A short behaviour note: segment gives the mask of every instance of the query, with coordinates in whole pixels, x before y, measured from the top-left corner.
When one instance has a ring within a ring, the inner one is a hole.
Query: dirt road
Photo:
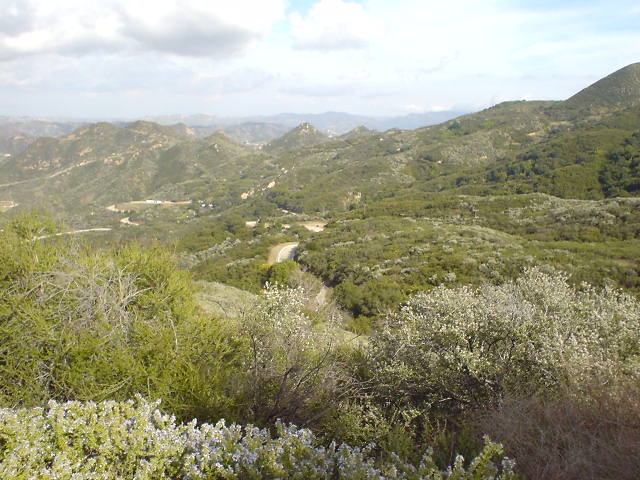
[[[298,224],[304,227],[308,230],[314,232],[322,232],[326,226],[327,222],[315,221],[309,221],[305,222],[299,222]]]
[[[46,176],[26,179],[4,184],[0,184],[0,188],[7,187],[24,183],[42,180],[56,177],[66,173],[76,168],[88,165],[96,162],[100,160],[92,160],[88,161],[85,161],[58,171],[52,174]]]
[[[120,223],[127,225],[139,226],[141,224],[134,222],[133,223],[130,219],[130,217],[127,217],[120,219]]]
[[[64,232],[57,233],[57,234],[34,237],[33,240],[39,240],[58,236],[71,235],[79,234],[83,233],[92,232],[105,232],[113,230],[107,227],[103,227],[101,228],[97,228],[83,229]]]

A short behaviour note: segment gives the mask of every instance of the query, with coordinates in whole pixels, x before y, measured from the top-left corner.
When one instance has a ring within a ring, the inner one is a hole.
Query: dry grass
[[[636,480],[640,479],[640,385],[636,382],[626,381],[622,386],[594,382],[586,388],[567,390],[553,399],[529,398],[507,398],[499,409],[485,416],[481,422],[481,427],[493,440],[503,442],[508,454],[517,459],[518,471],[530,480]]]

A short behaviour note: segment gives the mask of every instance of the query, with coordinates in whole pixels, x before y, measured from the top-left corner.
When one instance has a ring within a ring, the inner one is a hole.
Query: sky
[[[137,118],[154,115],[207,113],[222,116],[270,115],[282,112],[315,113],[337,111],[376,116],[385,116],[446,110],[475,111],[506,100],[565,99],[598,79],[640,59],[640,0],[299,0],[0,0],[0,115],[97,119]]]

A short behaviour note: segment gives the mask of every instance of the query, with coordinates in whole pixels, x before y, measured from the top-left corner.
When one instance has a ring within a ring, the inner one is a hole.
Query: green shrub
[[[52,399],[61,400],[81,399],[86,400],[127,399],[139,391],[163,399],[170,410],[186,419],[197,415],[204,419],[218,418],[233,408],[233,401],[224,387],[241,363],[242,349],[223,323],[201,316],[193,298],[193,286],[187,274],[177,269],[171,256],[161,248],[142,249],[137,247],[128,247],[113,251],[98,251],[62,240],[34,240],[17,235],[10,228],[0,234],[0,370],[3,380],[0,386],[0,405],[35,406]]]
[[[281,262],[275,263],[269,266],[265,274],[266,282],[273,284],[286,285],[290,285],[292,278],[299,270],[298,264],[292,260],[286,260]]]

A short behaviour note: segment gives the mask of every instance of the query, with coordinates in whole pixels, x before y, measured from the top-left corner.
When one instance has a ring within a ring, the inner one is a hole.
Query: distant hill
[[[640,105],[640,63],[635,63],[627,66],[611,74],[589,86],[568,99],[564,104],[567,107],[578,109],[584,108],[589,109],[597,109],[626,108]]]
[[[240,143],[252,145],[260,145],[268,142],[282,136],[288,132],[290,128],[282,124],[265,122],[247,122],[236,125],[232,125],[221,129],[232,138]]]
[[[20,153],[24,151],[29,145],[35,141],[35,138],[33,137],[21,134],[17,134],[6,138],[0,138],[0,155],[3,154],[6,156],[15,155]]]
[[[632,86],[638,67],[634,64],[584,90],[565,102],[541,101],[507,102],[435,125],[412,130],[390,129],[380,133],[362,125],[339,137],[329,137],[316,126],[306,122],[258,148],[250,148],[221,130],[202,138],[207,127],[191,127],[184,124],[165,126],[145,121],[122,125],[101,123],[85,126],[64,137],[37,139],[21,154],[6,158],[0,165],[0,200],[27,206],[43,201],[77,212],[118,202],[148,198],[198,200],[214,205],[217,212],[233,207],[246,212],[289,211],[307,213],[343,211],[402,193],[408,195],[421,191],[483,195],[529,192],[545,192],[559,197],[592,199],[636,193],[636,134],[640,129],[640,106],[634,108]],[[274,135],[281,124],[249,123],[237,128],[249,137],[270,126]],[[591,106],[600,97],[597,116],[576,110],[576,103]],[[335,113],[317,117],[338,122],[343,114]],[[290,121],[286,114],[277,119]]]
[[[405,116],[381,117],[358,115],[340,112],[328,112],[317,114],[291,113],[284,113],[272,115],[241,117],[224,117],[202,114],[187,116],[174,115],[144,117],[147,120],[166,125],[182,123],[197,130],[208,128],[212,131],[222,130],[228,133],[241,142],[254,143],[251,138],[237,132],[251,128],[255,130],[261,130],[259,134],[251,134],[254,138],[258,136],[264,141],[270,141],[285,133],[273,128],[270,139],[268,131],[269,125],[281,128],[290,129],[302,123],[309,123],[322,132],[330,136],[338,136],[346,133],[354,128],[362,125],[368,128],[383,131],[393,128],[414,129],[439,123],[453,118],[468,112],[455,110],[448,111],[417,113],[409,114]]]
[[[371,117],[338,112],[328,112],[320,114],[307,114],[285,113],[270,116],[226,117],[202,114],[185,116],[181,115],[145,116],[142,121],[168,126],[188,135],[203,138],[219,131],[223,131],[239,143],[257,146],[267,143],[282,136],[291,129],[302,123],[309,123],[326,135],[331,136],[342,135],[361,125],[371,129],[383,131],[393,128],[412,129],[435,124],[454,118],[466,112],[452,111],[431,112],[394,117]],[[23,151],[34,139],[46,137],[60,137],[93,122],[62,119],[39,119],[20,117],[0,117],[0,154],[8,153],[14,155]],[[115,125],[126,126],[135,122],[129,121],[115,121]],[[18,138],[10,140],[13,136]]]
[[[301,124],[281,137],[274,140],[264,145],[263,150],[272,153],[282,153],[320,144],[326,142],[329,138],[312,125],[306,122]]]
[[[0,200],[13,201],[25,206],[45,203],[50,207],[69,212],[81,212],[119,202],[157,197],[167,200],[216,197],[240,199],[241,193],[255,186],[253,180],[242,181],[239,177],[247,176],[247,171],[264,176],[264,168],[256,164],[254,149],[243,147],[224,134],[215,134],[204,139],[196,139],[173,128],[147,122],[136,122],[128,126],[100,123],[83,127],[64,137],[38,139],[22,153],[0,163]],[[233,186],[230,191],[223,182],[228,179]]]
[[[85,122],[62,120],[48,120],[19,117],[6,117],[0,117],[0,154],[10,154],[14,155],[20,153],[25,150],[27,146],[37,138],[44,137],[56,137],[68,134],[81,126],[86,124]]]
[[[359,137],[364,135],[368,135],[374,133],[374,131],[369,129],[366,127],[362,125],[361,125],[354,128],[348,132],[340,136],[339,138],[344,139],[354,138]]]
[[[397,128],[407,130],[411,130],[427,126],[435,125],[452,119],[468,113],[468,111],[456,110],[448,110],[444,111],[439,111],[409,114],[405,116],[400,116],[384,118],[368,121],[363,124],[369,128],[381,131],[385,131],[393,128]]]

